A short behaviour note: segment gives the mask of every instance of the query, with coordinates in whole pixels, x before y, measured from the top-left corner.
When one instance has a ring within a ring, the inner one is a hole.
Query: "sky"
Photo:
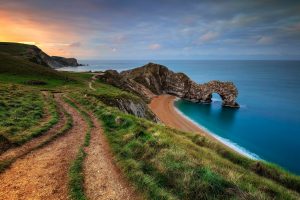
[[[148,0],[43,0],[0,0],[0,41],[19,42],[36,45],[49,54],[82,59],[195,59],[203,60],[226,59],[300,59],[300,1],[280,0],[253,0],[249,1],[237,0]]]

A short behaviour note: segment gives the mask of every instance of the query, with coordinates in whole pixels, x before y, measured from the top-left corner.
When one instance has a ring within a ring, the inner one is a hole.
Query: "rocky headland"
[[[34,45],[27,45],[18,43],[2,42],[0,44],[0,52],[7,55],[12,56],[19,59],[23,59],[37,64],[53,68],[58,68],[70,66],[82,66],[82,64],[79,64],[75,58],[67,58],[56,56],[50,56],[41,50],[41,49]]]
[[[80,66],[84,66],[83,64],[79,64],[77,60],[78,59],[72,58],[68,58],[57,56],[52,56],[52,60],[53,59],[57,62],[64,66],[69,66],[73,67]]]
[[[165,66],[153,63],[149,63],[145,65],[131,70],[124,71],[120,73],[114,70],[108,70],[103,73],[98,75],[97,78],[105,82],[139,95],[148,102],[156,95],[169,94],[194,102],[201,103],[212,103],[212,94],[215,93],[219,94],[222,99],[223,106],[238,108],[239,104],[235,101],[238,95],[238,91],[235,85],[231,82],[223,82],[215,80],[203,84],[199,84],[191,80],[188,76],[183,73],[176,73],[170,70]]]

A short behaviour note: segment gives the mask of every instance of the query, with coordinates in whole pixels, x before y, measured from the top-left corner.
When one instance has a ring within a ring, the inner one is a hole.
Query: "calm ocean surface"
[[[212,80],[233,81],[236,85],[239,91],[238,102],[242,107],[236,110],[234,109],[222,108],[219,95],[214,94],[214,102],[209,105],[197,104],[181,100],[174,102],[177,109],[190,119],[235,148],[251,157],[254,157],[275,163],[295,173],[300,174],[300,106],[299,102],[300,98],[300,61],[168,61],[151,61],[165,65],[176,72],[184,72],[196,82],[201,83]],[[88,63],[89,66],[74,68],[64,68],[64,70],[79,71],[115,69],[119,71],[144,65],[149,61],[80,61],[83,63]]]

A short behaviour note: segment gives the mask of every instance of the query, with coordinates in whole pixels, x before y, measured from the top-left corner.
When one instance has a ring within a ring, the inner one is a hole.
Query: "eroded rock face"
[[[53,59],[57,62],[64,66],[83,66],[80,64],[78,64],[77,59],[73,58],[66,58],[58,56],[52,56],[52,60]]]
[[[105,104],[109,106],[116,107],[120,110],[126,113],[134,115],[138,117],[147,119],[155,122],[159,122],[159,120],[153,112],[148,108],[147,104],[143,100],[139,98],[135,99],[133,99],[126,97],[122,97],[120,96],[116,98],[107,98],[104,96],[99,95],[91,93],[87,95],[97,98],[100,100]]]
[[[65,66],[56,61],[51,57],[45,53],[40,49],[37,47],[32,45],[28,45],[27,48],[26,53],[22,56],[25,57],[30,61],[41,65],[48,66],[52,68],[58,68],[63,67]]]
[[[149,101],[153,96],[167,93],[194,102],[211,103],[212,93],[218,93],[221,97],[223,101],[223,106],[234,107],[239,107],[236,101],[238,90],[232,82],[211,81],[203,84],[198,84],[191,80],[188,76],[183,73],[175,73],[164,66],[152,63],[148,63],[147,65],[137,68],[119,73],[117,71],[109,70],[97,78],[99,78],[117,87],[122,88],[140,95],[145,99]]]

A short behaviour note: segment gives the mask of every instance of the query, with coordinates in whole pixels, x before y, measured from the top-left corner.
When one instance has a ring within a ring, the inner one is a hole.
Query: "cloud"
[[[157,50],[161,48],[161,45],[157,43],[153,43],[155,44],[150,44],[148,48],[152,50]]]
[[[81,45],[81,43],[79,42],[75,42],[70,44],[69,43],[69,47],[80,47]]]
[[[43,0],[28,0],[24,1],[1,1],[0,6],[0,41],[28,42],[39,46],[50,55],[56,55],[85,58],[101,59],[105,58],[109,59],[162,58],[177,58],[186,51],[186,59],[193,59],[206,52],[208,56],[226,57],[229,52],[238,55],[245,55],[251,47],[251,53],[256,52],[276,55],[280,52],[287,52],[287,54],[298,53],[296,59],[300,59],[300,17],[299,13],[300,5],[299,1],[290,2],[270,1],[242,1],[236,0],[224,1],[193,0],[189,1],[177,0],[163,0],[143,1],[133,0],[125,1],[119,0],[107,1],[97,0],[75,1]],[[221,51],[216,50],[221,47],[225,49]],[[151,17],[149,17],[149,10],[151,10]],[[100,48],[98,44],[104,44]]]
[[[257,40],[257,44],[264,45],[272,44],[274,40],[272,37],[267,36],[263,36],[261,37]]]
[[[219,36],[219,33],[210,31],[208,32],[207,32],[199,37],[197,43],[200,44],[206,43],[214,40]]]

